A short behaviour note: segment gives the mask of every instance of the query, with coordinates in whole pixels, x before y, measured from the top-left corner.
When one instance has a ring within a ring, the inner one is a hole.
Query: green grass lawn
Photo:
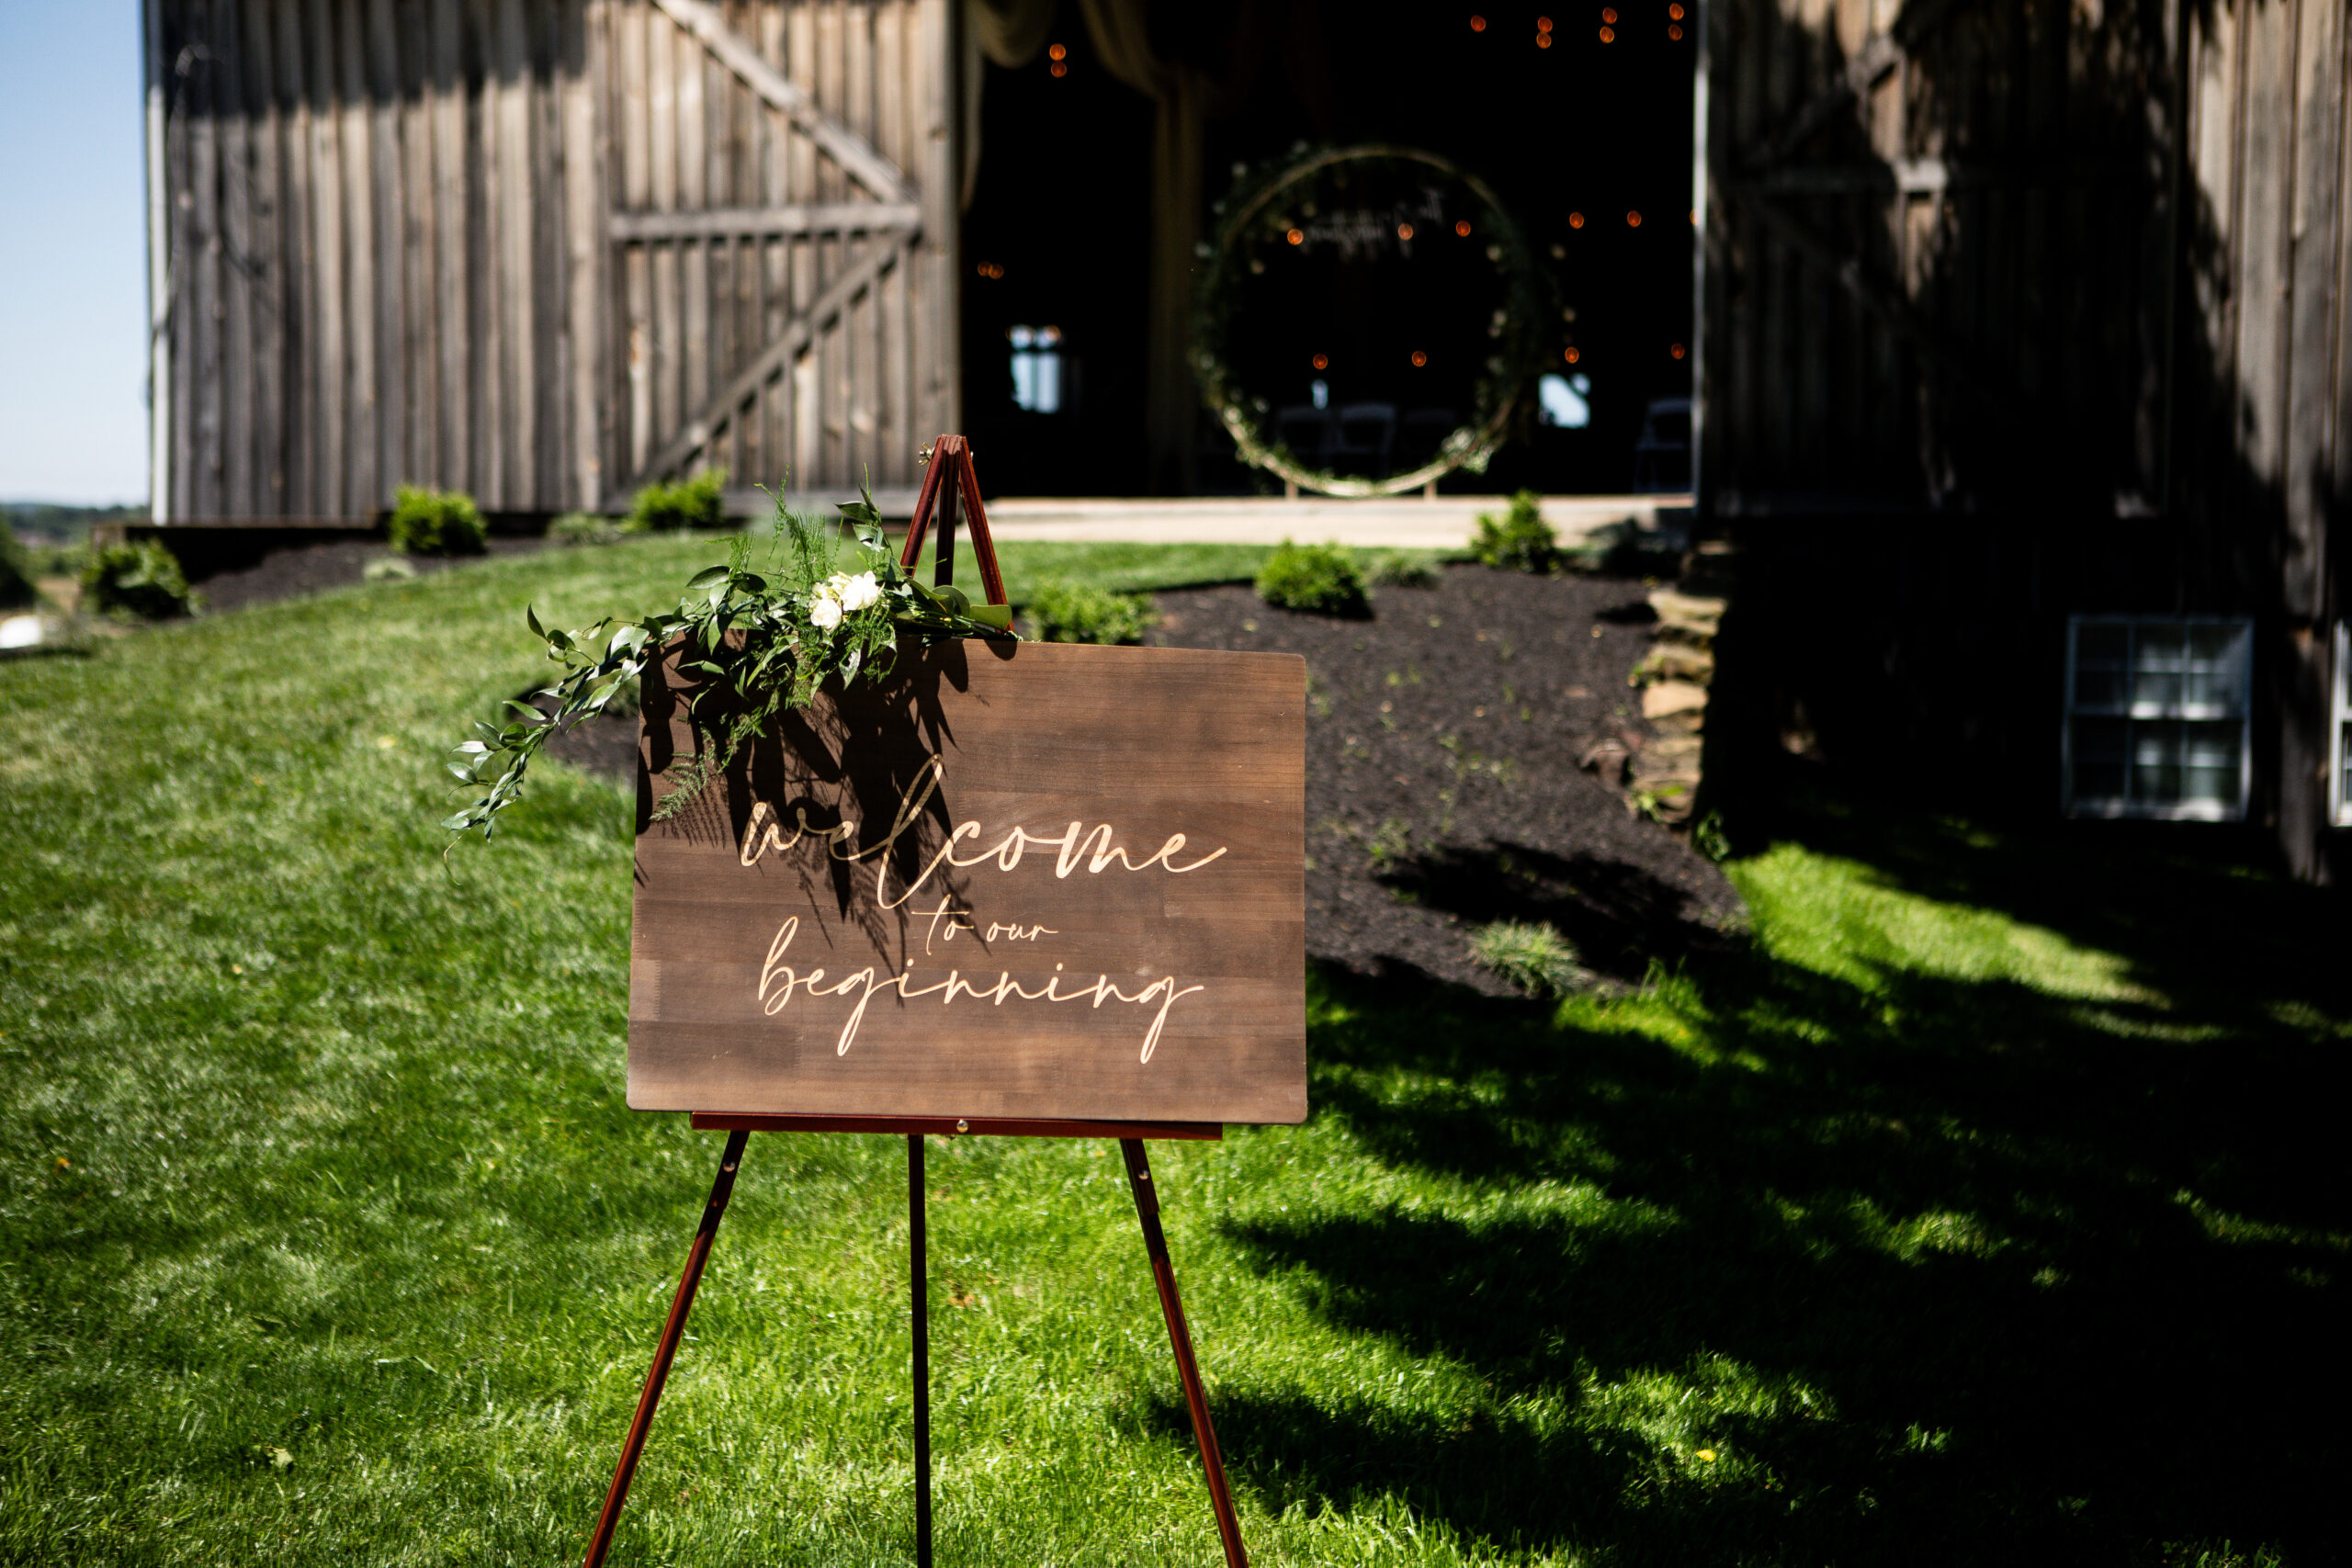
[[[1267,1563],[2326,1562],[2341,1556],[2351,1200],[2337,1159],[2348,1016],[2340,903],[2174,852],[2195,835],[2023,840],[1854,810],[1814,814],[1732,870],[1756,917],[1751,949],[1664,976],[1637,997],[1541,1006],[1311,976],[1312,1122],[1155,1151],[1170,1236],[1254,1554]],[[540,673],[521,607],[566,625],[661,604],[714,546],[664,539],[501,561],[140,633],[78,658],[0,665],[0,1562],[561,1563],[590,1529],[722,1139],[622,1107],[628,804],[610,786],[549,765],[495,844],[442,856],[440,755],[469,719]],[[975,1138],[932,1147],[934,1408],[941,1563],[1210,1563],[1217,1547],[1118,1160],[1108,1145]],[[899,1563],[910,1543],[903,1146],[888,1138],[756,1136],[620,1537],[620,1563]],[[1263,552],[1006,546],[1014,586],[1050,570],[1135,588],[1247,574]]]

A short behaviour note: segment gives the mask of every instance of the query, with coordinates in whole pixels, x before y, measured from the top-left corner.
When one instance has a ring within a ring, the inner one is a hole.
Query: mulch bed
[[[1301,653],[1309,663],[1306,909],[1309,956],[1365,976],[1420,976],[1499,995],[1511,988],[1472,960],[1467,942],[1476,927],[1493,919],[1549,920],[1569,938],[1603,984],[1638,984],[1651,964],[1733,942],[1747,922],[1743,902],[1719,869],[1577,765],[1595,736],[1618,727],[1646,735],[1627,675],[1647,648],[1651,616],[1643,585],[1619,578],[1539,578],[1459,566],[1443,571],[1433,587],[1378,589],[1370,620],[1335,619],[1273,609],[1245,586],[1161,592],[1155,645]],[[549,742],[549,754],[627,782],[635,781],[636,720],[585,723]]]
[[[210,611],[228,611],[362,583],[367,564],[392,554],[380,538],[332,541],[272,551],[253,566],[214,573],[196,584]],[[526,554],[548,547],[548,540],[527,536],[493,536],[486,542],[487,553],[492,556]],[[406,557],[420,576],[481,558],[475,557],[437,558]]]
[[[1240,586],[1160,593],[1158,645],[1301,653],[1309,664],[1306,895],[1309,955],[1364,974],[1418,973],[1498,995],[1510,989],[1471,959],[1467,942],[1476,926],[1500,919],[1551,921],[1576,944],[1589,968],[1613,983],[1638,983],[1651,963],[1726,944],[1746,926],[1745,906],[1720,869],[1577,765],[1593,739],[1615,727],[1647,735],[1627,675],[1646,649],[1651,615],[1643,584],[1623,579],[1527,576],[1465,565],[1444,570],[1432,588],[1379,588],[1369,621],[1285,613]]]

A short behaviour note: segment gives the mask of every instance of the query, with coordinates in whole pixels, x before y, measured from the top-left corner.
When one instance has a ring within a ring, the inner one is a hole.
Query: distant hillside
[[[94,507],[63,505],[35,502],[0,502],[0,520],[18,540],[51,545],[78,545],[87,541],[92,525],[101,523],[145,521],[149,513],[143,503]]]

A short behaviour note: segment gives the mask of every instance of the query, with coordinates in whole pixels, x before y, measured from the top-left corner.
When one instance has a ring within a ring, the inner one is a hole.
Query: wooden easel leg
[[[717,1231],[728,1202],[749,1134],[740,1129],[730,1134],[650,1369],[585,1559],[585,1568],[600,1568],[607,1553],[667,1376],[675,1355]]]
[[[923,1138],[918,1134],[907,1137],[910,1234],[910,1276],[914,1443],[916,1479],[916,1553],[918,1568],[933,1568],[932,1527],[930,1413],[928,1377],[927,1247]],[[942,532],[943,543],[953,535]]]
[[[1121,1145],[1160,1301],[1204,1465],[1228,1568],[1246,1568],[1247,1558],[1235,1509],[1165,1240],[1144,1145],[1140,1139],[1122,1139]]]

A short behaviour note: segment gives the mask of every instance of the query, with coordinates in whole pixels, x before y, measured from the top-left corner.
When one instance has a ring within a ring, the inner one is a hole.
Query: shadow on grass
[[[2339,1415],[2352,1389],[2345,1331],[2352,1194],[2336,1160],[2345,1083],[2340,904],[2222,866],[2115,853],[2112,840],[2021,841],[1847,817],[1820,825],[1819,848],[1865,863],[1883,882],[2032,919],[2124,958],[2143,996],[2101,1002],[1883,965],[1853,983],[1752,950],[1701,950],[1646,1007],[1668,1008],[1702,1043],[1684,1051],[1650,1033],[1558,1026],[1539,1010],[1428,986],[1324,978],[1340,1021],[1315,1032],[1315,1105],[1381,1163],[1489,1187],[1465,1217],[1426,1207],[1255,1217],[1230,1227],[1244,1249],[1334,1325],[1468,1371],[1489,1392],[1475,1409],[1444,1417],[1238,1390],[1218,1399],[1220,1435],[1235,1466],[1274,1508],[1392,1495],[1498,1545],[1577,1548],[1612,1562],[2165,1562],[2167,1542],[2270,1542],[2295,1563],[2341,1560],[2335,1491],[2352,1454]]]
[[[1476,851],[1445,847],[1403,861],[1377,880],[1421,906],[1478,924],[1503,919],[1551,923],[1574,944],[1579,956],[1594,972],[1623,981],[1641,981],[1653,962],[1675,963],[1702,953],[1727,953],[1740,939],[1705,920],[1706,908],[1687,890],[1669,886],[1645,867],[1587,854],[1565,856],[1515,842],[1495,842]]]

